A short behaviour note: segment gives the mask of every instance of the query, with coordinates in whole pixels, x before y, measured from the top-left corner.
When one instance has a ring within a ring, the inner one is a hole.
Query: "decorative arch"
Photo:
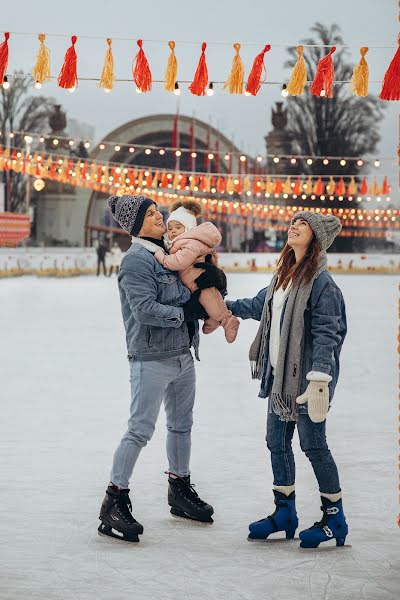
[[[114,142],[134,147],[136,144],[166,147],[173,147],[174,128],[177,116],[173,114],[157,114],[133,120],[111,131],[91,152],[90,159],[125,163],[171,170],[175,168],[175,158],[173,154],[168,152],[162,156],[153,151],[150,155],[146,155],[143,149],[135,149],[135,153],[130,153],[127,147],[122,146],[120,151],[116,152],[112,145],[106,145],[104,149],[100,149],[100,143],[105,142]],[[208,150],[215,152],[217,148],[221,156],[226,153],[233,154],[233,158],[228,163],[223,160],[213,161],[210,165],[210,170],[226,173],[230,171],[234,172],[238,170],[238,155],[240,151],[237,146],[217,129],[201,120],[189,116],[179,115],[178,120],[179,141],[177,145],[181,148],[191,148],[192,134],[194,148]],[[88,245],[90,230],[105,231],[110,230],[110,225],[102,223],[101,217],[105,210],[105,194],[92,191],[88,204],[85,223],[85,240]],[[206,171],[206,154],[202,153],[197,156],[193,170]],[[191,170],[189,153],[183,153],[180,158],[180,170]]]

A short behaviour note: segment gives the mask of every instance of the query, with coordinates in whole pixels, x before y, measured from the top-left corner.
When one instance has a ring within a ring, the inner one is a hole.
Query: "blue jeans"
[[[110,481],[120,488],[127,488],[136,462],[141,450],[152,437],[162,401],[164,401],[166,415],[167,435],[166,448],[170,471],[182,477],[190,474],[189,466],[191,446],[191,431],[193,420],[193,409],[195,394],[195,371],[192,357],[190,353],[167,359],[154,361],[130,361],[131,403],[128,429],[115,452]]]
[[[321,423],[314,423],[307,414],[298,414],[297,426],[301,448],[311,462],[321,493],[336,493],[340,491],[340,485],[337,467],[326,442],[326,420]],[[295,484],[295,462],[292,447],[292,440],[296,424],[292,421],[287,422],[279,420],[278,416],[273,412],[268,414],[267,421],[267,432],[266,436],[267,446],[271,453],[271,461],[275,486],[289,486]]]

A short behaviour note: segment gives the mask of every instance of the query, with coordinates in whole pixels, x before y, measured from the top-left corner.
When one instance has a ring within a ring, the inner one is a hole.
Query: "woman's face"
[[[295,250],[307,250],[307,249],[313,238],[313,231],[309,225],[306,220],[300,218],[295,221],[289,228],[288,233],[288,238],[287,243]]]

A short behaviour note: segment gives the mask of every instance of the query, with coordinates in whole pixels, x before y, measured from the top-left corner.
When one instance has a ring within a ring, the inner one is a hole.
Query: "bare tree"
[[[374,153],[380,140],[379,124],[383,117],[383,104],[378,98],[370,96],[359,98],[351,93],[347,84],[334,86],[334,95],[333,99],[316,97],[307,90],[300,96],[288,98],[288,128],[293,135],[293,152],[299,154],[322,156],[321,160],[326,156],[363,156]],[[344,44],[339,28],[336,24],[328,28],[319,22],[310,29],[315,35],[302,41],[303,44],[322,44],[328,46],[340,46]],[[335,81],[350,81],[354,66],[349,63],[346,48],[338,48],[333,56],[335,71]],[[315,76],[319,60],[328,52],[328,48],[319,47],[305,48],[304,56],[307,66],[308,80]],[[306,164],[302,165],[304,171],[312,174],[321,173],[321,161],[316,161],[310,166]],[[290,48],[290,59],[286,62],[285,67],[293,67],[297,57],[295,48]],[[344,174],[354,174],[354,164],[348,164],[339,171]],[[337,164],[331,163],[325,167],[323,172],[328,174],[337,171]]]
[[[47,126],[47,120],[54,104],[53,99],[38,95],[30,95],[32,88],[32,80],[20,71],[15,71],[9,89],[5,89],[0,85],[0,126],[2,145],[21,148],[25,148],[24,133],[16,133],[12,139],[8,138],[10,132],[42,132]],[[5,204],[7,209],[16,212],[20,212],[24,209],[25,197],[25,175],[11,171],[2,173],[5,184]]]

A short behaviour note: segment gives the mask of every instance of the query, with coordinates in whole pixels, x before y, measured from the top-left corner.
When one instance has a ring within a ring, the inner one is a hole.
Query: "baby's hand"
[[[157,261],[163,265],[164,262],[164,258],[165,254],[164,253],[161,249],[157,249],[154,255]]]

